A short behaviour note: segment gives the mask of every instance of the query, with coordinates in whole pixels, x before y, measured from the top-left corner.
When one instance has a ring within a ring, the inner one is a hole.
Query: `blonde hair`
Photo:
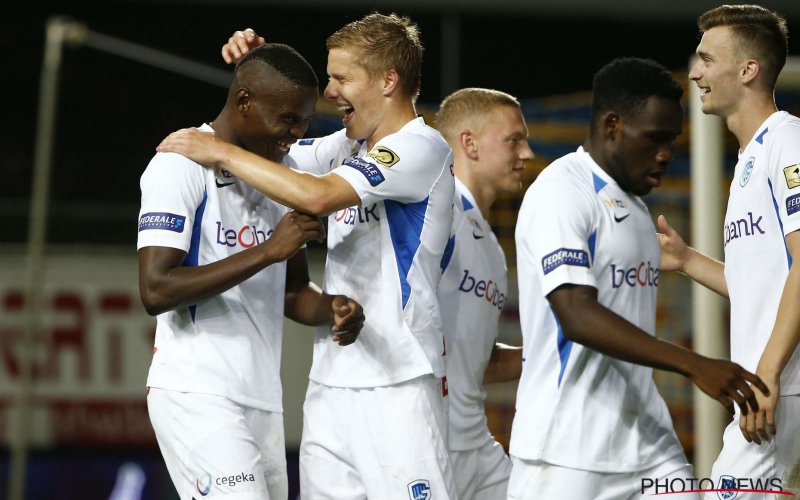
[[[520,110],[520,102],[513,96],[501,91],[483,88],[464,88],[453,93],[443,100],[436,115],[435,126],[449,143],[455,139],[457,135],[466,125],[466,121],[485,117],[499,106],[513,106]]]
[[[372,13],[359,20],[349,23],[330,36],[326,42],[327,49],[342,49],[355,51],[356,63],[363,67],[373,80],[386,70],[394,69],[400,77],[400,87],[411,99],[416,99],[420,91],[421,79],[421,68],[424,48],[421,43],[419,27],[406,17],[401,17],[394,13],[387,15]]]

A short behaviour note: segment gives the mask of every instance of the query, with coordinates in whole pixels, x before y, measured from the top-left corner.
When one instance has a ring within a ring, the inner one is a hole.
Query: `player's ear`
[[[604,134],[607,138],[611,139],[615,139],[621,129],[622,124],[622,120],[621,116],[617,113],[613,111],[607,111],[602,118],[602,123]]]
[[[248,114],[251,102],[249,89],[242,87],[237,90],[235,94],[235,99],[236,107],[239,112],[243,114]]]
[[[753,80],[760,72],[760,66],[757,60],[752,59],[744,61],[740,67],[740,76],[743,82],[747,83]]]
[[[390,69],[385,71],[383,75],[383,95],[388,96],[395,92],[399,87],[399,75],[395,69]]]
[[[459,133],[459,144],[461,149],[466,156],[472,160],[477,160],[478,156],[478,147],[477,140],[475,136],[470,130],[464,130]]]

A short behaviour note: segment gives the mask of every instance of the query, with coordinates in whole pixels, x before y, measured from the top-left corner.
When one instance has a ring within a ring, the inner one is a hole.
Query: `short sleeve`
[[[191,243],[192,229],[197,212],[203,207],[206,195],[205,188],[205,167],[175,153],[157,153],[150,162],[140,179],[141,197],[141,206],[139,214],[137,250],[149,246],[163,246],[188,251]]]
[[[574,180],[556,177],[537,179],[525,195],[519,217],[517,237],[521,242],[522,251],[527,254],[540,279],[543,294],[546,295],[559,286],[566,284],[588,285],[597,288],[597,284],[592,269],[597,222],[595,222],[594,207],[590,198],[580,190],[578,183]]]
[[[800,124],[792,122],[784,125],[776,130],[772,139],[773,143],[768,169],[768,174],[777,211],[781,220],[784,235],[800,229]]]
[[[345,131],[342,130],[328,136],[312,139],[301,139],[291,146],[289,153],[284,159],[283,163],[293,169],[319,175],[328,174],[338,163],[339,158],[345,157],[359,146],[357,141],[349,140],[346,136]]]
[[[421,134],[394,134],[377,143],[365,156],[351,157],[332,172],[342,177],[352,185],[365,205],[387,199],[405,203],[414,203],[424,200],[430,193],[431,188],[442,174],[445,168],[452,164],[452,153],[445,143]]]

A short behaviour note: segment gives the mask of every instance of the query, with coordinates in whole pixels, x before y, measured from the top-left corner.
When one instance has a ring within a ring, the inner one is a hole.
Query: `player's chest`
[[[652,220],[649,212],[640,199],[629,196],[620,190],[601,193],[597,198],[595,218],[588,242],[591,251],[595,256],[595,262],[604,266],[617,265],[633,265],[648,259],[655,259],[654,266],[658,266],[658,244]]]
[[[271,236],[285,210],[261,196],[250,193],[236,192],[236,188],[229,191],[210,193],[206,203],[202,209],[202,233],[205,240],[214,247],[231,252],[240,251],[264,242]]]
[[[767,159],[762,155],[747,154],[741,157],[735,168],[733,177],[730,186],[728,205],[729,209],[739,207],[762,207],[772,208],[773,189],[771,189],[769,177],[767,173]]]

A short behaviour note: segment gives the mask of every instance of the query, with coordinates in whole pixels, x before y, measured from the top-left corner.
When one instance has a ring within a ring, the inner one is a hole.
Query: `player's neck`
[[[456,177],[466,188],[472,196],[478,209],[481,213],[484,219],[488,220],[490,210],[496,199],[497,195],[496,189],[487,182],[482,182],[476,177],[471,175],[463,169],[458,169],[458,162],[454,167]]]
[[[602,140],[596,141],[590,134],[585,140],[582,146],[584,152],[588,154],[592,161],[611,177],[615,178],[606,160],[606,153],[603,148],[596,145],[602,143]]]
[[[208,123],[214,131],[216,137],[224,141],[236,144],[234,135],[232,131],[233,127],[232,128],[223,110],[217,118]]]
[[[741,100],[735,111],[729,114],[725,118],[726,126],[736,137],[739,144],[739,151],[744,150],[762,125],[777,109],[774,99],[770,96],[760,96]]]
[[[382,118],[372,134],[366,138],[367,147],[370,151],[381,139],[398,131],[411,121],[417,118],[416,111],[413,102],[410,101],[406,102],[400,102],[388,103],[386,107],[382,110]]]

